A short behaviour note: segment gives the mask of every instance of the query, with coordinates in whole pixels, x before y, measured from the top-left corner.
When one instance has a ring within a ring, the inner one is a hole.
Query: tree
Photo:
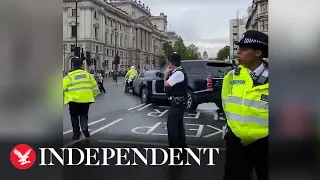
[[[198,50],[198,47],[193,44],[190,45],[186,47],[181,37],[179,37],[177,41],[173,44],[173,46],[171,42],[167,42],[163,43],[162,48],[162,49],[164,52],[167,59],[170,57],[173,52],[178,52],[176,53],[180,54],[182,60],[194,60],[201,59],[201,54]]]
[[[170,42],[165,42],[164,44],[163,42],[162,49],[164,52],[167,59],[168,59],[173,52],[174,52],[172,43]]]
[[[226,46],[222,48],[218,51],[217,56],[217,58],[215,59],[220,60],[224,60],[228,58],[230,50],[230,47],[228,46]]]
[[[167,63],[166,58],[167,57],[164,56],[160,57],[159,62],[160,69],[161,68],[163,68],[166,64]]]
[[[187,49],[188,58],[185,60],[196,60],[201,58],[201,55],[199,51],[198,52],[198,47],[193,44],[192,44],[188,46]]]

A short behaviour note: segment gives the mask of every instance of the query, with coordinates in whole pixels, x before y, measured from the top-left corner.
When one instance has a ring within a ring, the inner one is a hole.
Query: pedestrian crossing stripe
[[[268,44],[258,40],[249,38],[245,38],[244,41],[245,44],[256,43],[265,44],[263,45],[268,45]]]

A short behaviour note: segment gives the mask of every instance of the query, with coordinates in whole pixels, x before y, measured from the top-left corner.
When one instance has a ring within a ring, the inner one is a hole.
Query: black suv
[[[220,109],[222,108],[221,97],[221,92],[223,77],[227,71],[232,70],[232,64],[228,62],[216,60],[185,60],[187,61],[182,61],[181,65],[184,69],[188,77],[188,85],[189,83],[188,93],[187,110],[192,111],[196,110],[198,105],[203,103],[214,102]],[[168,64],[160,71],[153,71],[155,75],[147,78],[139,78],[138,77],[139,81],[134,91],[140,96],[143,103],[148,103],[153,100],[163,100],[168,99],[164,90],[164,85],[163,74],[166,69]]]

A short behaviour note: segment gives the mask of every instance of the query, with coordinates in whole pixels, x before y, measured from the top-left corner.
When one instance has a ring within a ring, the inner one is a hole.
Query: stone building
[[[112,62],[117,53],[120,57],[120,63],[118,69],[123,70],[133,65],[140,69],[152,69],[159,64],[160,58],[163,58],[164,53],[162,49],[162,44],[167,41],[167,16],[162,13],[158,16],[152,16],[150,8],[140,1],[124,0],[113,1],[99,0],[78,0],[76,13],[76,6],[75,0],[64,0],[63,15],[64,69],[68,70],[72,67],[70,60],[73,55],[71,49],[75,46],[76,38],[76,15],[77,13],[77,24],[78,30],[77,35],[78,47],[85,52],[87,51],[91,53],[91,57],[96,61],[95,65],[90,66],[89,69],[103,69],[108,72],[115,68]]]
[[[251,5],[248,9],[248,20],[246,24],[246,29],[249,30],[257,30],[265,33],[268,34],[268,0],[253,0]]]

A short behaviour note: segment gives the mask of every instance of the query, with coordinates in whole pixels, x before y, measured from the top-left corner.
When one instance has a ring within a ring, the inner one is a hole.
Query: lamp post
[[[118,55],[117,50],[117,37],[118,35],[117,28],[114,29],[115,37],[115,55],[114,60],[115,68],[116,72],[118,70],[118,66],[120,58]]]
[[[155,62],[156,54],[155,56],[156,48],[157,47],[155,43],[156,43],[156,40],[153,41],[154,48],[154,52],[153,65],[155,70]]]
[[[77,47],[78,43],[78,0],[75,0],[75,5],[76,5],[75,10],[75,14],[76,18],[75,16],[76,20],[75,18],[76,23],[75,21],[76,25],[76,28],[75,37],[76,35],[75,39],[76,37],[75,48],[75,56],[79,56],[79,52],[80,53],[78,49],[78,45]]]

